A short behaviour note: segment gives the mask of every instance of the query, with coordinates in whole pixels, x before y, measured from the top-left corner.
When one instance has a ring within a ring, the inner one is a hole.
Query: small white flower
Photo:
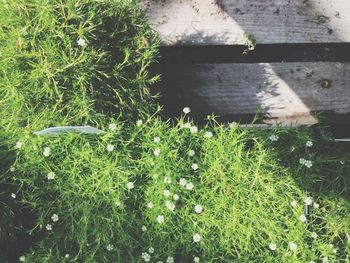
[[[82,47],[86,45],[86,41],[84,39],[80,38],[79,38],[77,42],[78,45]]]
[[[22,142],[18,141],[16,144],[15,148],[20,149],[22,148],[23,144]]]
[[[143,252],[141,258],[142,256],[142,258],[145,262],[149,262],[151,258],[151,257],[147,252]]]
[[[53,222],[57,222],[59,219],[58,215],[57,214],[53,214],[51,218]]]
[[[132,190],[135,186],[133,182],[128,182],[127,185],[128,190]]]
[[[194,263],[199,263],[200,262],[200,258],[198,257],[194,257]]]
[[[166,176],[164,178],[164,183],[167,184],[171,184],[171,178]]]
[[[153,254],[154,253],[154,249],[155,248],[151,247],[148,249],[148,253]]]
[[[158,148],[153,151],[154,156],[158,157],[160,153],[160,149]]]
[[[160,141],[160,137],[154,137],[154,141],[155,143],[159,143]]]
[[[340,162],[341,165],[344,165],[345,163],[344,159],[343,161],[342,159]]]
[[[108,152],[112,152],[114,149],[114,145],[110,144],[108,144],[106,148]]]
[[[166,189],[163,191],[163,193],[165,197],[169,197],[170,195],[170,191]]]
[[[305,204],[307,205],[311,205],[312,203],[312,198],[310,197],[306,197],[305,200]]]
[[[52,225],[51,224],[47,224],[46,227],[47,230],[50,231],[52,230]]]
[[[141,228],[142,232],[146,232],[147,231],[147,227],[143,225]]]
[[[16,194],[15,193],[11,193],[11,196],[14,200],[16,198]]]
[[[55,173],[53,172],[49,172],[47,176],[48,181],[49,180],[51,180],[55,179]]]
[[[193,150],[189,150],[188,153],[189,156],[192,157],[195,155],[195,151]]]
[[[297,206],[297,202],[294,200],[290,203],[292,207],[296,207]]]
[[[25,256],[20,256],[19,259],[20,262],[24,262],[25,260]]]
[[[69,254],[65,254],[65,258],[69,258]]]
[[[183,107],[183,112],[186,114],[190,113],[190,108],[189,107],[185,107],[184,109]]]
[[[187,122],[183,124],[182,123],[181,128],[186,128],[190,129],[191,128],[191,124],[188,122]]]
[[[236,122],[233,122],[229,124],[229,128],[231,129],[235,127],[237,124]]]
[[[202,213],[203,209],[204,208],[200,205],[199,204],[195,205],[195,212],[198,214]]]
[[[311,160],[307,160],[303,158],[300,158],[299,161],[300,164],[306,166],[307,168],[311,168],[312,166],[312,161]]]
[[[201,238],[201,236],[197,233],[193,235],[193,241],[197,243],[200,242]]]
[[[278,141],[279,140],[279,136],[277,135],[272,135],[268,138],[273,142]]]
[[[306,146],[308,147],[312,147],[313,146],[313,142],[309,140],[306,142]]]
[[[295,251],[297,249],[297,245],[293,242],[290,242],[289,245],[288,244],[290,250]]]
[[[43,155],[46,157],[48,157],[50,155],[50,151],[51,151],[50,147],[45,147],[43,151]]]
[[[198,168],[198,164],[194,163],[191,165],[192,170],[196,171]]]
[[[209,138],[213,137],[213,133],[209,131],[205,133],[204,137]]]
[[[173,196],[173,200],[177,201],[178,199],[179,201],[179,195],[178,194],[174,194]]]
[[[154,206],[152,202],[149,202],[147,205],[147,207],[150,209],[154,207],[152,206]]]
[[[277,247],[275,243],[270,243],[269,245],[269,249],[273,251],[274,251],[278,248]]]
[[[174,263],[174,258],[169,256],[170,257],[168,257],[166,262],[169,263]]]
[[[319,207],[319,204],[318,203],[314,203],[313,207],[316,209],[320,208]]]
[[[307,219],[305,215],[300,215],[299,220],[304,223],[308,220]]]
[[[186,185],[186,189],[191,191],[193,188],[193,184],[191,183],[187,183]]]
[[[11,166],[10,169],[11,172],[14,172],[15,171],[15,167],[13,166]]]
[[[290,148],[291,153],[292,152],[294,152],[296,148],[293,146]]]
[[[190,132],[193,133],[197,133],[198,131],[198,130],[197,126],[194,126],[190,127]]]
[[[311,160],[307,160],[305,163],[305,165],[307,168],[311,168],[313,165]]]
[[[164,223],[164,216],[162,215],[158,215],[156,219],[157,222],[161,224],[162,223]]]
[[[169,201],[167,201],[166,200],[165,205],[169,210],[174,211],[175,209],[175,204]]]
[[[143,121],[141,120],[137,120],[136,123],[137,126],[141,126],[143,123]]]
[[[115,123],[111,123],[110,125],[109,123],[109,130],[112,130],[110,131],[115,132],[117,128],[117,125]]]
[[[106,248],[107,248],[108,251],[112,251],[114,248],[115,247],[111,244],[108,244]]]
[[[312,232],[310,236],[315,239],[317,239],[318,236],[316,232]]]
[[[187,183],[186,179],[182,178],[179,180],[179,184],[182,186],[185,186]]]

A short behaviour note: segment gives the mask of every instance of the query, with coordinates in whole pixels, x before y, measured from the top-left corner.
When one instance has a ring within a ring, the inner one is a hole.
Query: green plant
[[[308,140],[312,138],[309,131],[296,128],[267,131],[243,129],[236,125],[229,127],[210,125],[198,131],[193,123],[185,123],[182,118],[176,126],[151,118],[138,125],[117,125],[105,135],[100,137],[89,137],[72,134],[56,138],[30,138],[18,152],[16,166],[17,179],[23,193],[22,203],[32,207],[38,212],[37,229],[45,237],[28,257],[34,262],[47,257],[47,262],[64,260],[65,254],[69,254],[70,260],[88,262],[139,262],[149,258],[165,261],[173,257],[176,262],[188,262],[199,256],[202,262],[225,262],[230,261],[257,262],[261,259],[267,262],[295,262],[315,260],[325,258],[346,262],[349,249],[347,238],[350,224],[345,214],[350,212],[346,194],[340,192],[336,182],[330,182],[327,194],[322,191],[325,180],[320,171],[333,160],[347,160],[342,169],[337,169],[337,177],[344,179],[342,187],[347,190],[348,155],[330,157],[325,153],[318,153],[318,143],[305,149]],[[315,207],[304,223],[304,204],[308,196]],[[300,157],[313,160],[311,168],[299,163]],[[50,155],[45,157],[42,150],[50,146]],[[48,179],[50,171],[56,173],[53,180]],[[322,142],[331,145],[328,138],[320,138]],[[54,223],[51,217],[58,214],[59,220]],[[285,140],[296,148],[285,147]],[[52,231],[45,228],[48,224],[52,225]],[[334,222],[342,221],[339,227]],[[288,166],[283,160],[289,159]],[[293,243],[298,247],[293,250]]]

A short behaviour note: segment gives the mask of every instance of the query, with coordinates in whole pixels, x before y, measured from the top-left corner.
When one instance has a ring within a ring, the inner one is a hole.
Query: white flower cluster
[[[153,152],[154,156],[158,157],[160,153],[160,149],[158,148],[156,148]]]
[[[191,133],[197,133],[198,131],[198,127],[194,125],[192,126],[189,122],[185,122],[187,123],[181,125],[182,130],[183,129],[186,128],[190,130]]]
[[[131,190],[135,187],[134,182],[128,182],[127,185],[127,189],[130,190]]]
[[[21,149],[23,145],[23,143],[19,141],[18,141],[15,146],[16,149]]]
[[[159,224],[164,223],[165,218],[164,217],[163,215],[158,215],[156,219],[158,223],[161,223]]]
[[[306,146],[308,147],[312,147],[313,146],[313,142],[309,140],[306,142]]]
[[[80,38],[77,40],[77,44],[82,47],[86,45],[86,40],[82,38]]]
[[[193,241],[196,243],[200,242],[201,238],[201,236],[197,233],[196,232],[193,236]]]
[[[51,218],[53,222],[57,222],[59,219],[58,215],[57,214],[53,214]]]
[[[300,164],[303,165],[308,168],[311,168],[312,166],[313,165],[311,160],[307,160],[303,158],[300,158],[299,161]]]
[[[172,211],[176,210],[175,209],[175,204],[167,200],[166,202],[165,200],[165,204],[166,208],[167,208]]]
[[[273,251],[275,251],[277,249],[277,245],[274,243],[270,243],[269,245],[269,249]]]
[[[143,252],[141,256],[142,258],[145,262],[149,262],[151,258],[150,254],[146,253],[148,252]]]
[[[204,208],[200,205],[199,204],[195,205],[195,212],[198,214],[202,213],[203,209]]]
[[[213,137],[213,133],[209,131],[205,133],[204,136],[204,137],[209,138]]]
[[[111,123],[110,125],[109,123],[109,130],[113,132],[115,132],[117,128],[117,125],[115,123]]]
[[[112,152],[114,149],[114,145],[110,144],[109,143],[106,147],[106,148],[108,152]]]
[[[56,175],[55,174],[55,173],[51,171],[51,172],[48,173],[47,178],[49,180],[54,180]]]
[[[198,164],[194,163],[191,165],[192,170],[194,171],[198,170]]]
[[[297,245],[293,242],[290,242],[288,246],[290,250],[295,251],[297,249]]]
[[[186,182],[188,181],[184,178],[180,178],[179,182],[179,186],[180,185],[184,187],[188,190],[190,191],[193,190],[194,186],[193,183],[189,182]]]
[[[184,107],[183,110],[184,113],[187,114],[191,112],[189,111],[191,111],[189,107]]]
[[[189,156],[192,157],[195,155],[195,151],[193,150],[189,150],[188,153]]]
[[[279,140],[279,136],[277,135],[273,135],[269,136],[269,139],[273,142],[274,142]]]
[[[115,247],[111,244],[108,244],[106,248],[107,248],[108,251],[112,251],[114,248]]]
[[[49,148],[51,147],[45,147],[43,151],[43,155],[46,157],[50,156],[51,149]]]

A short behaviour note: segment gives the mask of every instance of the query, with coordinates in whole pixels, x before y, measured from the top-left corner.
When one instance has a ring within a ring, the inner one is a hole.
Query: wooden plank
[[[209,114],[214,113],[222,116],[255,114],[257,109],[261,107],[262,113],[269,117],[266,122],[274,122],[308,124],[316,123],[317,119],[312,116],[314,112],[322,111],[333,112],[337,114],[350,114],[350,63],[320,62],[293,62],[293,63],[217,64],[165,64],[161,65],[160,73],[162,74],[161,89],[163,95],[162,102],[166,106],[166,110],[172,112],[180,111],[183,106],[191,106],[193,114]]]
[[[344,0],[218,0],[142,0],[142,7],[150,24],[160,35],[163,45],[231,45],[246,44],[242,33],[247,32],[254,36],[258,44],[299,43],[313,43],[350,42],[350,0]]]

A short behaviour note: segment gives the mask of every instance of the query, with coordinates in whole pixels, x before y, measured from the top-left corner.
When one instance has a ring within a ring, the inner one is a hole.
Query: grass
[[[350,177],[350,154],[344,145],[335,143],[330,136],[321,130],[316,133],[308,129],[293,127],[289,129],[259,130],[244,128],[236,124],[223,125],[210,118],[207,124],[198,128],[187,113],[172,121],[164,121],[158,115],[159,110],[148,87],[159,78],[148,73],[149,65],[156,60],[158,40],[136,7],[135,1],[124,0],[106,1],[85,0],[81,1],[3,0],[0,9],[0,43],[3,47],[0,54],[0,111],[3,116],[0,121],[0,260],[37,262],[205,262],[349,262],[350,246]],[[52,125],[92,125],[107,132],[103,135],[87,135],[72,133],[51,137],[37,136],[32,133]],[[305,214],[305,203],[309,201],[311,210]]]

